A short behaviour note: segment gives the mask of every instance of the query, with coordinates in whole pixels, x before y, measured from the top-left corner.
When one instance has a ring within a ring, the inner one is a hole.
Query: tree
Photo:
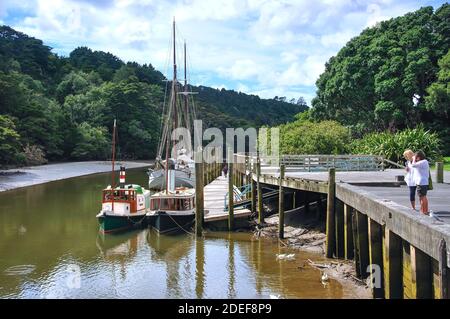
[[[325,71],[317,81],[317,96],[312,100],[313,111],[312,115],[317,120],[334,119],[350,127],[357,136],[372,131],[394,131],[408,127],[413,127],[422,122],[428,127],[432,126],[435,120],[427,112],[425,101],[427,89],[436,79],[438,68],[437,61],[448,51],[450,44],[450,35],[448,25],[450,17],[450,5],[445,4],[434,12],[432,7],[425,7],[403,16],[385,21],[365,30],[358,36],[352,39],[333,57],[326,63]]]
[[[110,145],[107,136],[107,129],[100,127],[92,127],[89,123],[83,122],[78,126],[78,130],[80,137],[79,141],[75,147],[71,155],[75,159],[81,160],[104,159],[107,157],[107,153]]]
[[[349,130],[337,122],[333,121],[312,122],[300,115],[296,121],[280,126],[280,149],[282,154],[344,154],[349,151],[350,135]]]
[[[5,165],[12,164],[23,161],[23,155],[21,149],[20,136],[16,130],[14,122],[12,118],[6,115],[0,115],[0,167]]]

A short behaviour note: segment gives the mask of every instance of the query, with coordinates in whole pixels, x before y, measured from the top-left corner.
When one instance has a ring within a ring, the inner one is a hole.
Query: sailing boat
[[[151,212],[147,213],[149,224],[160,233],[170,234],[182,232],[188,232],[194,222],[195,184],[195,163],[192,157],[192,153],[184,147],[177,150],[177,145],[173,145],[172,157],[169,158],[169,151],[171,148],[171,133],[173,129],[179,128],[185,126],[190,132],[190,117],[187,87],[186,60],[186,44],[184,44],[184,58],[185,70],[184,90],[182,93],[184,97],[184,107],[180,105],[178,98],[179,90],[177,76],[175,29],[175,19],[173,25],[173,76],[168,107],[167,108],[166,120],[159,146],[157,162],[159,166],[158,170],[150,172],[149,177],[149,188],[154,189],[160,189],[150,197],[150,208]],[[161,162],[161,155],[163,150],[165,150],[165,160]],[[191,148],[189,144],[184,146]]]
[[[168,156],[171,136],[170,135],[173,130],[180,127],[185,128],[192,133],[192,124],[195,119],[195,110],[192,103],[189,103],[189,95],[196,93],[188,91],[186,56],[186,43],[184,43],[184,81],[183,90],[180,90],[177,78],[176,50],[175,31],[175,19],[173,25],[173,77],[169,99],[164,99],[169,102],[169,106],[163,108],[168,111],[164,115],[166,121],[162,131],[156,159],[156,166],[155,170],[149,169],[148,173],[149,177],[149,189],[154,190],[162,190],[167,188],[167,177],[166,179],[167,166],[173,164],[174,168],[175,187],[180,187],[195,188],[195,163],[193,159],[192,149],[191,145],[186,145],[186,143],[192,144],[188,141],[184,141],[186,147],[174,148],[172,158]],[[162,161],[162,155],[165,148],[166,155],[166,159]],[[178,95],[183,96],[182,102],[178,99]]]
[[[97,216],[100,226],[100,232],[107,233],[122,231],[137,227],[142,225],[146,218],[150,203],[150,191],[145,189],[139,185],[133,184],[125,185],[126,176],[125,167],[120,165],[119,187],[115,187],[115,156],[116,120],[114,120],[113,136],[112,141],[112,166],[111,177],[112,183],[102,191],[102,208]]]

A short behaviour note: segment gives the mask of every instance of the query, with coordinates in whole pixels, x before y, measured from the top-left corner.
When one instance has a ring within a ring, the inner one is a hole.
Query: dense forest
[[[145,159],[154,157],[160,132],[161,114],[165,82],[165,77],[150,64],[126,63],[112,54],[80,47],[72,51],[68,57],[58,56],[40,40],[30,37],[7,26],[0,26],[0,166],[43,163],[47,161],[105,159],[109,157],[112,125],[114,117],[118,121],[119,158]],[[191,89],[199,94],[195,96],[198,119],[203,119],[205,126],[218,128],[275,125],[288,121],[296,114],[307,109],[305,103],[288,103],[281,99],[265,99],[230,90],[221,90],[200,86]]]
[[[316,83],[318,96],[312,101],[311,120],[318,122],[325,120],[335,120],[349,129],[353,138],[361,138],[369,134],[373,137],[364,139],[383,143],[387,137],[416,128],[425,132],[435,133],[441,141],[439,150],[444,154],[450,154],[450,4],[445,4],[435,10],[431,7],[425,7],[400,17],[381,22],[375,26],[364,30],[360,35],[352,39],[333,57],[326,63],[326,69]],[[374,131],[384,135],[382,139],[373,138]]]

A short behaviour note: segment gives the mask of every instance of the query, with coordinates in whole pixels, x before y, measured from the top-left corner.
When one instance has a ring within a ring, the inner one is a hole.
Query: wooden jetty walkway
[[[213,183],[205,187],[205,220],[219,216],[223,219],[228,218],[229,230],[233,229],[233,220],[238,211],[234,209],[233,199],[227,205],[233,208],[224,213],[225,194],[236,186],[251,184],[251,212],[258,213],[258,223],[264,222],[263,199],[263,189],[269,187],[280,191],[278,212],[280,220],[279,233],[281,239],[284,235],[284,193],[295,194],[299,199],[297,205],[317,202],[326,204],[316,205],[317,214],[323,214],[326,221],[326,257],[353,260],[358,277],[365,279],[369,277],[374,298],[449,298],[450,282],[449,276],[450,254],[450,185],[444,182],[450,179],[448,174],[444,174],[442,163],[437,163],[437,171],[433,173],[434,189],[429,192],[430,208],[437,214],[436,218],[423,215],[409,207],[408,193],[402,181],[403,169],[387,169],[388,166],[397,165],[378,156],[329,156],[313,155],[281,156],[276,164],[273,158],[235,154],[233,160],[229,164],[229,184],[224,177],[215,178],[221,173],[217,163],[212,165],[214,174],[206,174],[206,180]]]
[[[225,196],[228,191],[228,180],[225,176],[221,175],[204,187],[204,215],[205,223],[222,220],[227,221],[229,215],[228,211],[225,207]],[[246,218],[251,215],[251,210],[243,208],[239,208],[234,210],[234,218]]]

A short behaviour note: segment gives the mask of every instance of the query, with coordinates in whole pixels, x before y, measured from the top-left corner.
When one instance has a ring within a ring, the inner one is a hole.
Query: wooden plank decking
[[[204,200],[205,218],[205,222],[224,220],[228,219],[228,212],[225,208],[225,196],[228,191],[228,180],[224,176],[220,176],[204,187]],[[234,218],[242,218],[251,215],[251,211],[247,209],[234,209]]]

